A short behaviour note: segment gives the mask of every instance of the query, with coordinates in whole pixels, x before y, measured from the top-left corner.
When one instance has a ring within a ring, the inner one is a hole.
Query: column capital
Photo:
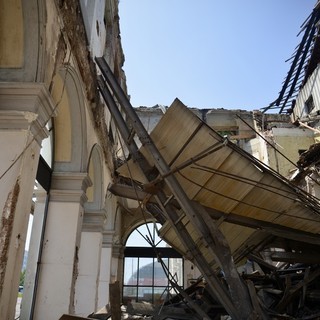
[[[115,231],[111,230],[104,230],[103,233],[103,238],[102,247],[105,248],[112,248],[112,247],[114,244],[114,237]]]
[[[51,184],[50,197],[51,201],[64,202],[80,202],[82,206],[87,201],[87,197],[85,193],[87,188],[91,183],[91,181],[87,173],[71,172],[54,172],[52,175],[52,180]]]
[[[103,232],[104,225],[106,221],[107,217],[107,213],[106,211],[102,209],[103,210],[85,210],[82,227],[82,231],[91,232]]]
[[[49,119],[55,115],[55,110],[54,103],[50,94],[46,87],[43,83],[4,82],[0,82],[0,129],[25,129],[30,130],[33,135],[39,144],[40,142],[49,135],[45,126]]]
[[[115,258],[122,258],[124,255],[124,246],[119,244],[115,244],[114,246],[113,244],[112,251],[112,256]]]

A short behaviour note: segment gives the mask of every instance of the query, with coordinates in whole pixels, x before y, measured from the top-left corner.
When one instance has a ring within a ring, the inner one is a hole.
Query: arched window
[[[125,304],[130,301],[145,301],[155,304],[159,304],[169,296],[174,294],[168,277],[176,282],[182,289],[183,283],[183,259],[181,255],[164,241],[159,238],[157,234],[157,229],[160,228],[160,224],[147,223],[142,225],[134,230],[128,238],[124,252],[124,265],[123,288],[123,301]]]

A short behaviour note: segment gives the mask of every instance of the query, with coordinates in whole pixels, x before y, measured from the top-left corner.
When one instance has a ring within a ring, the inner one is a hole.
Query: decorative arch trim
[[[103,208],[104,204],[104,183],[103,176],[104,178],[103,165],[103,152],[101,148],[97,143],[92,147],[91,151],[88,164],[87,171],[92,182],[92,186],[87,189],[87,193],[88,201],[85,205],[85,210],[99,210]]]
[[[15,26],[14,35],[15,37],[14,42],[10,40],[15,49],[16,53],[14,54],[15,58],[0,62],[2,65],[0,66],[1,70],[0,81],[8,81],[12,82],[16,81],[29,82],[39,82],[43,81],[43,77],[41,77],[40,73],[44,64],[45,40],[44,34],[45,32],[45,8],[45,2],[42,0],[14,0],[13,2],[9,1],[1,0],[1,6],[6,6],[10,5],[13,9],[8,12],[10,16],[7,23],[4,26],[0,24],[0,29],[4,27],[3,34],[7,35],[11,33],[11,21],[14,21]],[[7,14],[4,10],[2,14]],[[5,19],[1,19],[4,24]]]
[[[87,156],[87,135],[85,106],[84,101],[85,97],[82,91],[80,78],[75,70],[70,66],[69,66],[60,70],[59,75],[63,80],[63,84],[62,89],[68,97],[69,110],[70,114],[71,138],[70,150],[71,157],[70,161],[55,161],[54,166],[54,170],[60,172],[87,172],[88,157]],[[57,153],[59,146],[58,141],[56,141],[54,149]],[[59,105],[57,111],[59,118]],[[58,120],[63,122],[63,119]],[[59,101],[55,102],[59,104]]]

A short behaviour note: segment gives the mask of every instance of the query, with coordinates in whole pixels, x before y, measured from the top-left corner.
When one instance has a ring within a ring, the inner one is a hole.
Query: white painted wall
[[[102,238],[102,232],[82,232],[79,252],[78,273],[75,290],[75,314],[81,316],[85,317],[94,312],[98,311],[97,305],[98,301],[98,287],[100,270],[101,260]]]
[[[19,280],[23,257],[27,232],[28,221],[31,208],[31,200],[36,173],[40,148],[37,142],[33,142],[11,169],[3,177],[0,186],[1,227],[0,234],[0,246],[2,261],[6,260],[5,264],[1,263],[1,277],[2,283],[0,295],[0,319],[13,319],[15,314],[15,307],[19,283]],[[29,132],[26,130],[0,130],[0,147],[1,151],[0,174],[4,173],[23,151],[30,140]]]
[[[0,189],[0,216],[1,220],[0,227],[0,252],[1,256],[0,273],[0,319],[14,319],[20,274],[24,252],[33,191],[40,152],[41,141],[46,137],[48,132],[43,126],[52,113],[53,109],[53,104],[48,92],[43,84],[29,83],[1,82],[0,87],[0,173],[1,178]]]
[[[107,305],[109,302],[109,290],[110,278],[111,268],[112,252],[112,248],[110,247],[105,247],[107,248],[102,248],[101,257],[101,261],[100,272],[98,290],[98,309],[100,309]]]
[[[83,213],[79,203],[73,202],[65,202],[51,201],[49,205],[46,231],[44,244],[41,271],[34,319],[39,319],[55,320],[60,318],[63,313],[74,313],[73,297],[74,289],[74,273],[77,269],[77,253],[76,247],[79,247],[79,233],[78,231],[81,226]]]
[[[105,0],[80,0],[80,3],[83,17],[86,31],[89,44],[89,49],[91,53],[92,57],[101,57],[103,54],[105,49],[106,33],[106,27],[104,22],[105,12]]]

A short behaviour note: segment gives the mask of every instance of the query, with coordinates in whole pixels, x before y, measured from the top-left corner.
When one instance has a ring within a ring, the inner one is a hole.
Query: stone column
[[[81,238],[79,254],[78,271],[78,275],[76,283],[75,304],[75,314],[87,317],[90,313],[98,311],[98,287],[101,261],[102,239],[103,239],[102,234],[104,224],[106,220],[106,212],[103,210],[96,211],[90,210],[85,211],[83,225],[81,234]]]
[[[14,319],[18,288],[27,230],[32,198],[40,151],[41,141],[49,135],[44,125],[54,114],[54,105],[47,90],[43,84],[35,83],[0,83],[0,202],[0,294],[0,319]]]
[[[55,320],[60,318],[63,313],[71,314],[75,314],[74,292],[75,294],[75,282],[78,275],[78,269],[80,238],[83,218],[83,204],[86,200],[85,191],[88,185],[88,181],[87,174],[72,172],[62,172],[58,173],[53,173],[52,181],[44,241],[39,280],[33,319],[38,319]]]
[[[113,237],[114,231],[103,231],[103,240],[101,258],[100,275],[99,279],[98,296],[98,308],[101,308],[105,306],[109,303],[109,286],[111,278],[111,271],[112,255]]]

